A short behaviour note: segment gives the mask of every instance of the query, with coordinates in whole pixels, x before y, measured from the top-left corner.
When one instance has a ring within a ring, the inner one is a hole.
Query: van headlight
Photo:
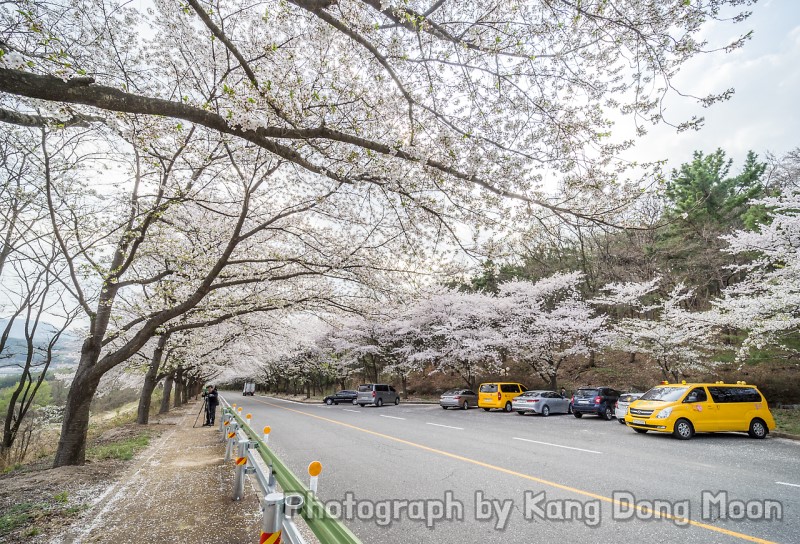
[[[664,419],[668,418],[671,414],[673,410],[672,406],[667,408],[663,409],[657,413],[656,418],[657,419]]]

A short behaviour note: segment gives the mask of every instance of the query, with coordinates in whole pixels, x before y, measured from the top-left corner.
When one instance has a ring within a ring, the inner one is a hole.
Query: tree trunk
[[[54,463],[54,468],[71,465],[83,465],[85,461],[86,438],[89,424],[90,410],[91,403],[98,387],[100,379],[94,376],[85,368],[88,364],[86,359],[92,359],[92,353],[83,353],[81,363],[70,388],[75,394],[70,394],[67,399],[60,437]]]
[[[401,375],[401,380],[403,396],[404,399],[408,399],[407,382],[407,376],[405,375]]]
[[[181,391],[183,379],[183,369],[179,366],[176,371],[174,382],[175,393],[174,398],[174,407],[176,408],[180,407],[182,403],[181,396]]]
[[[163,394],[161,402],[161,406],[159,412],[161,414],[169,412],[169,406],[173,387],[174,377],[174,372],[167,375],[165,379],[164,388]]]
[[[557,391],[557,377],[556,373],[554,373],[550,376],[549,383],[549,388],[553,391]]]
[[[149,421],[149,415],[153,391],[154,391],[158,382],[158,373],[161,363],[165,345],[169,339],[170,334],[168,333],[161,336],[153,353],[149,367],[146,374],[139,401],[137,417],[137,423],[141,425],[146,425]]]

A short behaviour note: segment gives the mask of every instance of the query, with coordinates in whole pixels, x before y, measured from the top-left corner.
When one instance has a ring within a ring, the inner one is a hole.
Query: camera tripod
[[[196,428],[196,424],[199,419],[200,415],[207,411],[207,400],[204,396],[203,401],[203,405],[202,405],[200,410],[197,415],[196,419],[193,425],[193,428]],[[206,415],[206,420],[207,418],[207,413]]]

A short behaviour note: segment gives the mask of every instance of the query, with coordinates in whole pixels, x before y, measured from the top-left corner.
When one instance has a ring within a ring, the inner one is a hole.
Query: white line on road
[[[585,452],[597,454],[602,454],[602,452],[598,451],[579,448],[561,445],[550,443],[533,440],[522,438],[516,437],[512,437],[512,439],[544,445]]]
[[[428,422],[427,425],[430,425],[440,427],[448,428],[458,430],[464,430],[463,428],[452,426],[445,425],[433,423]]]
[[[345,411],[356,413],[360,413],[360,410],[346,409],[342,409]]]
[[[789,486],[794,487],[800,487],[800,484],[796,484],[783,482],[775,482],[776,484],[781,485]]]
[[[381,413],[380,417],[388,418],[400,420],[405,420],[406,418],[397,417],[393,416],[383,415]]]

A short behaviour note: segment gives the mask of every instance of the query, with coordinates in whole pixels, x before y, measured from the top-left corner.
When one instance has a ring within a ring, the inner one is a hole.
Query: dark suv
[[[597,415],[607,420],[614,420],[614,407],[621,394],[619,391],[609,387],[584,387],[575,391],[572,400],[573,413],[576,418],[580,418],[585,414],[590,414]]]

